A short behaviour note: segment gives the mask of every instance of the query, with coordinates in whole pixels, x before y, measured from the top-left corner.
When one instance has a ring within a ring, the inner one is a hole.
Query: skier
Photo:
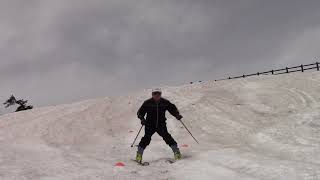
[[[142,163],[142,159],[143,153],[146,147],[150,144],[152,135],[156,132],[162,137],[166,144],[170,146],[173,151],[175,160],[181,159],[181,154],[176,141],[172,137],[167,130],[165,112],[168,110],[177,120],[181,120],[183,117],[179,112],[176,106],[169,101],[161,97],[162,93],[161,88],[157,88],[152,90],[152,98],[146,100],[140,108],[137,113],[138,117],[141,121],[141,125],[145,125],[145,134],[142,138],[138,146],[138,152],[137,150],[136,160],[138,163]],[[145,115],[147,115],[146,117],[145,119]]]

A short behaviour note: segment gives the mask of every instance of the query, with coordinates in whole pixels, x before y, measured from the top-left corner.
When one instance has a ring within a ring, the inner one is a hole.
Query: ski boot
[[[171,146],[171,147],[174,153],[174,158],[175,160],[179,160],[182,159],[182,155],[177,145],[175,145]]]
[[[174,152],[174,156],[175,160],[181,160],[182,159],[182,155],[180,151],[176,151],[178,152]]]
[[[142,163],[142,158],[144,150],[144,149],[139,146],[138,147],[138,152],[137,150],[136,160],[138,163]]]
[[[138,153],[137,152],[136,158],[136,162],[140,163],[141,165],[142,161],[142,154]]]

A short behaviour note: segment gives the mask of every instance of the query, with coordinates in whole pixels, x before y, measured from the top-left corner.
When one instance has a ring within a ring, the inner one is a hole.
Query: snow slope
[[[154,135],[152,143],[146,151],[144,159],[151,162],[150,167],[139,167],[133,161],[136,149],[129,147],[140,126],[135,114],[137,109],[149,94],[147,90],[128,96],[90,100],[68,105],[41,108],[24,112],[4,115],[0,117],[0,179],[11,180],[38,180],[68,180],[149,179],[236,180],[247,180],[251,179],[272,180],[320,180],[320,72],[276,76],[266,76],[218,82],[209,82],[179,87],[171,87],[165,88],[165,94],[167,98],[176,103],[184,116],[184,121],[200,142],[198,146],[177,121],[170,117],[168,121],[168,127],[179,144],[189,146],[180,148],[185,158],[174,164],[167,164],[165,160],[172,157],[172,153],[158,135]],[[115,167],[116,162],[123,162],[125,167]]]

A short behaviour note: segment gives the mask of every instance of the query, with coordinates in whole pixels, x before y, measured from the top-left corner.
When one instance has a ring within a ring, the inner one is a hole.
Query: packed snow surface
[[[168,128],[181,147],[184,158],[174,164],[170,164],[165,161],[172,158],[173,154],[170,149],[156,133],[151,144],[145,151],[144,160],[150,162],[150,166],[146,167],[139,166],[133,161],[137,148],[130,148],[131,143],[140,127],[139,121],[136,117],[136,111],[145,99],[149,97],[150,91],[146,90],[126,96],[89,100],[73,104],[41,108],[18,113],[7,114],[0,117],[0,180],[123,180],[153,179],[172,180],[250,180],[254,179],[269,180],[320,180],[320,72],[274,76],[266,76],[217,82],[208,82],[177,87],[164,87],[164,96],[178,106],[184,118],[183,120],[199,141],[198,146],[180,123],[168,114]]]

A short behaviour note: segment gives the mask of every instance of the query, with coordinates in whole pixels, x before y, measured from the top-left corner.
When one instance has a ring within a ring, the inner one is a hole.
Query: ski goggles
[[[154,96],[157,96],[163,94],[160,92],[152,92],[153,97]]]

